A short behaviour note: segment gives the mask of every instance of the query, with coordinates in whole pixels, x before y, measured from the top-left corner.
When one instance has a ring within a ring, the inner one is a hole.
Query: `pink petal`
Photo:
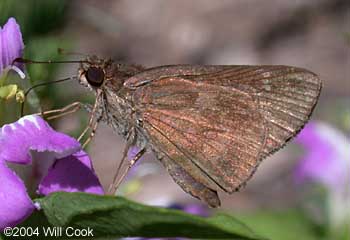
[[[30,153],[30,150],[35,150],[39,152],[50,151],[48,152],[53,152],[56,158],[61,158],[72,154],[80,149],[80,145],[78,141],[64,134],[54,131],[41,117],[34,115],[28,115],[13,123],[5,125],[0,129],[0,146],[2,146],[0,150],[0,161],[7,161],[22,164],[28,164],[32,161]]]
[[[0,161],[0,230],[4,229],[5,227],[14,226],[26,219],[33,211],[35,207],[27,193],[26,189],[21,179],[11,170],[6,166],[5,162]]]
[[[15,58],[22,57],[24,48],[24,44],[22,39],[22,35],[19,26],[14,18],[10,18],[6,24],[4,26],[2,30],[0,27],[0,56],[1,54],[0,61],[0,76],[3,69],[12,64],[12,62]],[[22,64],[18,64],[19,67],[23,69],[23,65]]]

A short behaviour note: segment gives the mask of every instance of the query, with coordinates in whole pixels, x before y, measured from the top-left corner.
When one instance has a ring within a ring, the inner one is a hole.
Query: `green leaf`
[[[17,92],[18,86],[15,84],[8,84],[10,85],[1,86],[0,89],[0,98],[6,99],[7,100],[15,96]]]
[[[173,237],[237,239],[261,239],[246,226],[231,216],[222,214],[207,218],[191,215],[178,210],[155,207],[148,206],[133,202],[121,197],[105,196],[95,195],[83,193],[74,193],[58,192],[41,199],[37,199],[47,218],[50,223],[55,226],[82,228],[89,227],[93,229],[94,237],[131,237]]]

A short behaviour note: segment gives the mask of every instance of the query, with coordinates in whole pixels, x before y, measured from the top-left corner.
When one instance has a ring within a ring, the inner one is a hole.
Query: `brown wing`
[[[259,162],[267,155],[279,149],[290,139],[297,134],[308,120],[317,101],[321,88],[321,82],[315,74],[303,69],[285,66],[201,66],[178,65],[159,67],[147,70],[127,80],[124,85],[129,88],[136,89],[135,96],[135,101],[141,118],[144,122],[144,126],[150,137],[152,145],[164,156],[168,170],[176,182],[186,191],[207,202],[218,200],[215,190],[218,186],[228,192],[233,192],[248,180],[255,170]],[[183,174],[168,169],[173,165],[180,169]],[[203,184],[207,188],[203,194]],[[207,194],[212,190],[215,194]]]
[[[260,155],[265,144],[266,131],[263,118],[259,112],[251,96],[243,92],[230,87],[223,87],[201,82],[197,82],[177,77],[170,77],[151,82],[135,90],[134,98],[138,113],[143,122],[143,127],[147,132],[156,151],[173,161],[198,182],[213,190],[220,188],[228,192],[233,192],[249,179],[259,163]]]
[[[163,164],[170,175],[174,180],[184,191],[201,200],[205,202],[212,207],[216,207],[220,206],[220,201],[216,191],[211,189],[207,187],[203,184],[196,180],[186,171],[174,161],[167,156],[163,156],[160,160]]]
[[[283,146],[301,130],[310,117],[313,110],[316,104],[321,90],[322,84],[319,78],[313,73],[304,69],[285,66],[240,66],[226,69],[208,76],[191,76],[190,79],[197,81],[202,81],[210,84],[233,87],[245,92],[252,96],[259,107],[260,111],[268,123],[269,133],[267,139],[267,143],[264,149],[264,156],[271,154]]]
[[[206,83],[217,86],[233,87],[250,95],[258,106],[259,110],[266,120],[268,124],[269,132],[267,139],[267,143],[263,151],[265,157],[284,146],[286,142],[296,135],[302,128],[308,120],[317,102],[321,90],[322,84],[321,80],[313,73],[307,70],[299,68],[286,66],[204,66],[176,65],[174,66],[166,66],[154,68],[137,75],[129,79],[124,85],[133,88],[140,86],[159,79],[164,76],[182,76],[190,80]]]

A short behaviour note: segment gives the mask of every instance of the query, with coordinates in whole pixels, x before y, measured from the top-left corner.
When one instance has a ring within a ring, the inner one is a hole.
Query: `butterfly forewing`
[[[269,125],[269,134],[264,152],[265,155],[272,153],[280,148],[290,139],[298,133],[308,120],[316,104],[321,90],[322,84],[321,80],[313,73],[307,70],[301,68],[286,66],[270,66],[266,65],[252,66],[243,65],[231,66],[210,66],[175,65],[169,66],[156,67],[130,78],[124,85],[133,88],[140,86],[159,79],[165,76],[180,76],[193,81],[205,82],[213,85],[231,87],[249,94],[254,100]]]
[[[281,148],[290,139],[298,133],[308,120],[317,101],[321,90],[321,81],[316,75],[304,69],[285,66],[236,66],[222,70],[214,74],[210,74],[205,76],[191,76],[191,80],[205,82],[216,85],[229,86],[242,90],[252,96],[258,106],[259,110],[267,121],[269,132],[266,145],[264,149],[264,155],[268,155]]]

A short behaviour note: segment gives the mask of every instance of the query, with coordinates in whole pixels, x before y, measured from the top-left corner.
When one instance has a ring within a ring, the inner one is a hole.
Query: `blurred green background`
[[[341,0],[279,1],[267,0],[262,2],[257,0],[239,1],[181,0],[177,1],[163,0],[140,1],[134,0],[113,1],[75,0],[71,1],[55,0],[0,0],[0,26],[4,24],[10,16],[15,17],[21,27],[25,46],[25,57],[34,60],[47,60],[78,59],[82,56],[65,56],[57,52],[58,48],[85,54],[95,54],[102,57],[111,57],[118,61],[141,64],[148,66],[185,63],[192,64],[274,64],[292,65],[306,68],[318,74],[324,82],[324,88],[312,119],[323,121],[343,132],[346,136],[350,137],[350,50],[350,1]],[[221,194],[224,209],[235,214],[271,239],[317,239],[331,239],[327,227],[328,223],[324,216],[309,214],[305,209],[305,203],[310,198],[310,194],[293,183],[292,170],[302,154],[299,147],[292,143],[262,164],[255,176],[241,192],[231,195]],[[143,160],[133,177],[124,184],[122,191],[126,196],[141,202],[158,205],[200,203],[183,192],[170,178],[153,156],[149,155]],[[97,172],[104,186],[108,186],[113,176],[115,167],[120,159],[124,141],[106,126],[102,124],[89,148]],[[76,82],[66,82],[35,89],[43,109],[54,109],[75,101],[91,102],[94,96]],[[77,64],[33,64],[27,66],[31,85],[75,75],[77,68]],[[76,136],[85,125],[87,113],[81,112],[50,123],[58,129]],[[11,103],[16,108],[9,108],[9,103],[1,102],[0,119],[1,124],[13,121],[18,118],[19,104]],[[347,236],[339,233],[340,239]]]

